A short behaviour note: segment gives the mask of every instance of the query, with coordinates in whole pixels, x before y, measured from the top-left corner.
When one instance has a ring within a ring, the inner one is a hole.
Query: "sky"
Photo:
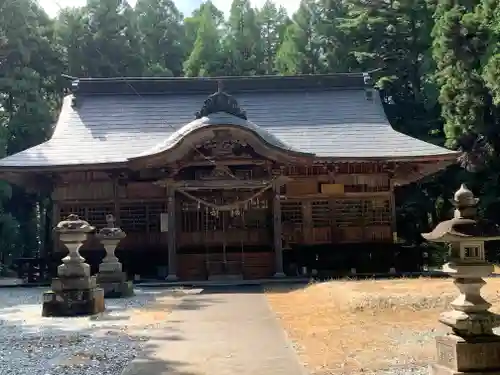
[[[38,1],[50,16],[56,16],[60,7],[83,6],[86,2],[86,0],[40,0]],[[193,9],[197,8],[204,0],[175,0],[176,4],[180,11],[186,15],[190,15]],[[293,13],[299,6],[300,0],[274,0],[275,4],[284,6],[287,10],[289,14]],[[232,0],[213,0],[214,4],[227,15],[229,11]],[[265,0],[252,0],[252,5],[255,7],[261,7],[265,2]],[[134,5],[136,0],[128,0],[131,5]]]

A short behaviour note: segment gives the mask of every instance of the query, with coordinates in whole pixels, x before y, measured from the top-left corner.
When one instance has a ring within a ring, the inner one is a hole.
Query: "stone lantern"
[[[438,320],[452,329],[452,333],[436,338],[437,348],[437,363],[431,366],[431,374],[435,375],[448,374],[500,374],[500,336],[493,334],[493,328],[500,326],[500,316],[489,311],[491,305],[480,295],[480,290],[486,283],[483,278],[489,276],[493,271],[493,266],[486,261],[484,245],[486,241],[500,239],[500,227],[495,224],[477,217],[477,205],[480,200],[463,184],[455,194],[452,202],[455,208],[454,217],[450,220],[442,222],[431,232],[422,235],[428,241],[447,243],[450,249],[450,260],[442,269],[453,277],[460,294],[451,304],[452,311],[443,312]]]
[[[100,230],[96,237],[98,238],[103,245],[106,251],[106,255],[99,267],[99,272],[97,276],[97,281],[100,287],[104,289],[105,297],[117,297],[115,298],[131,296],[134,294],[132,281],[127,281],[126,273],[122,271],[122,265],[119,260],[115,255],[116,248],[120,241],[126,237],[125,231],[115,226],[115,220],[113,215],[106,215],[107,226]]]
[[[43,303],[42,316],[71,316],[96,314],[104,311],[104,294],[103,290],[97,287],[96,278],[90,275],[90,267],[79,253],[79,249],[87,238],[88,234],[94,231],[95,228],[89,225],[86,221],[82,220],[76,215],[72,214],[65,220],[58,223],[54,230],[59,236],[60,241],[68,248],[69,252],[67,256],[62,260],[63,264],[60,265],[57,270],[57,277],[52,280],[51,291],[43,293]]]

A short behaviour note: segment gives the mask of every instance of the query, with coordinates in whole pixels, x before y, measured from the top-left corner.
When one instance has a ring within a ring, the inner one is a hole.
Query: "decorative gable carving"
[[[222,84],[223,83],[219,82],[219,86],[217,92],[209,96],[205,101],[200,111],[195,114],[196,120],[214,113],[222,112],[227,113],[247,121],[247,116],[245,111],[241,109],[237,101],[233,97],[222,90]]]
[[[217,160],[221,160],[234,158],[241,159],[248,159],[258,157],[253,148],[244,141],[233,138],[232,134],[230,130],[215,130],[213,138],[195,146],[196,150],[193,155],[193,160],[203,160],[208,158]]]
[[[197,176],[199,180],[228,180],[232,178],[233,178],[233,174],[230,169],[226,166],[222,165],[214,167],[209,173],[198,173],[198,175]]]

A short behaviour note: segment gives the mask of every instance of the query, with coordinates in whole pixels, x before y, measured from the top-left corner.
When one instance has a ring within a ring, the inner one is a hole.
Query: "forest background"
[[[34,0],[0,0],[0,158],[43,142],[49,138],[58,114],[64,89],[70,82],[60,74],[78,77],[152,76],[283,75],[346,72],[372,72],[390,122],[396,130],[427,141],[463,151],[460,164],[438,174],[397,190],[398,233],[401,241],[412,244],[421,243],[420,233],[428,230],[450,215],[450,198],[461,182],[465,182],[480,198],[480,214],[500,223],[500,42],[500,0],[303,0],[295,14],[289,14],[269,0],[259,9],[252,8],[249,0],[233,0],[228,18],[208,0],[188,16],[182,15],[171,0],[138,0],[133,8],[125,0],[88,0],[85,7],[62,9],[56,18],[50,18]],[[34,256],[44,249],[50,237],[50,197],[31,193],[5,183],[0,183],[0,254],[3,262],[21,256]]]

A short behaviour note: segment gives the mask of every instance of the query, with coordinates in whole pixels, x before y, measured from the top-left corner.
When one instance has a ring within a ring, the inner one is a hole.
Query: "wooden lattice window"
[[[267,198],[263,197],[257,197],[253,199],[246,205],[248,209],[261,209],[265,210],[269,208],[269,201]]]
[[[289,176],[295,176],[302,175],[306,173],[304,168],[303,167],[295,166],[289,166],[286,170],[285,174]]]
[[[253,175],[253,171],[249,169],[236,169],[234,172],[234,177],[235,177],[240,180],[251,180]]]
[[[106,215],[110,214],[114,214],[114,209],[112,204],[105,204],[92,206],[87,207],[86,219],[90,224],[98,229],[105,227],[107,223],[106,220]]]
[[[131,203],[133,204],[124,205],[120,207],[120,223],[123,230],[128,233],[146,232],[147,228],[147,211],[145,203]]]
[[[322,200],[320,201],[311,201],[312,221],[313,227],[317,228],[330,226],[331,222],[331,214],[328,200]]]
[[[381,192],[388,191],[390,188],[390,181],[388,176],[383,174],[377,174],[379,175],[374,175],[372,182],[373,183],[369,186],[369,190],[372,192]]]
[[[269,199],[264,196],[258,197],[252,200],[246,205],[243,220],[243,225],[247,228],[259,229],[269,227],[270,209]]]
[[[201,209],[202,205],[197,202],[191,200],[181,201],[181,232],[199,232],[203,230],[202,225],[202,220],[204,212],[205,211]]]
[[[203,212],[203,230],[208,231],[219,231],[223,230],[225,222],[225,218],[223,212],[222,212],[210,207],[204,207]]]
[[[324,165],[316,165],[312,166],[291,166],[286,169],[286,173],[284,174],[291,176],[317,176],[326,175],[328,174],[328,170],[326,166]]]
[[[303,222],[302,202],[298,201],[292,202],[281,201],[282,222],[287,223],[298,224],[302,224]]]
[[[148,231],[151,232],[157,233],[161,231],[161,214],[167,212],[167,204],[160,202],[156,202],[147,204],[147,221]]]
[[[380,173],[384,170],[384,166],[380,164],[374,163],[348,163],[347,168],[343,168],[343,170],[350,174],[365,174]]]
[[[334,200],[335,206],[334,213],[336,222],[339,227],[360,226],[363,224],[364,218],[364,203],[362,200],[348,199],[343,200]]]
[[[390,225],[391,221],[391,216],[390,203],[388,199],[379,198],[381,199],[377,199],[369,200],[365,201],[365,208],[366,212],[365,214],[366,220],[369,225]]]
[[[68,205],[64,204],[66,205],[61,205],[59,211],[59,220],[65,220],[70,214],[74,214],[78,215],[81,219],[86,219],[86,211],[85,207],[77,205]]]

